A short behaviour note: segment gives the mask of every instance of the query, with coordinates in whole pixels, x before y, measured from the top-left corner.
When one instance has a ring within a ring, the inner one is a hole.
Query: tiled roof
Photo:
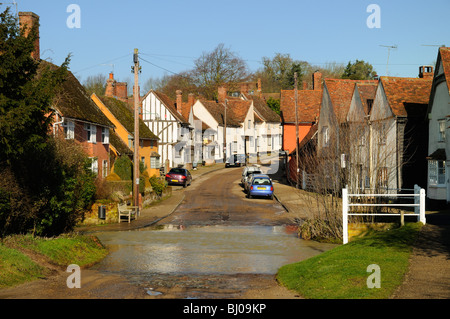
[[[441,47],[439,51],[441,57],[441,61],[444,71],[446,80],[448,85],[447,85],[449,89],[449,95],[450,93],[450,48],[448,47]]]
[[[133,112],[126,103],[119,100],[115,98],[109,97],[98,97],[101,101],[128,132],[132,137],[134,134],[134,116]],[[142,119],[139,119],[139,139],[159,139],[145,124]]]
[[[224,109],[225,111],[225,107],[224,104],[213,101],[200,100],[203,105],[218,123],[222,126],[224,125],[225,114]],[[233,111],[229,110],[228,112],[227,110],[227,126],[241,127],[240,122],[235,121],[235,116]],[[230,104],[230,101],[227,103]]]
[[[378,82],[374,82],[376,83],[360,83],[356,84],[358,89],[365,114],[368,115],[369,113],[369,107],[367,103],[368,98],[369,99],[373,100],[375,99],[376,91],[378,86]]]
[[[153,92],[158,98],[166,107],[176,119],[182,123],[188,123],[188,119],[178,112],[176,108],[176,103],[169,97],[165,94],[161,92],[157,91],[151,91],[148,93]]]
[[[320,90],[298,90],[298,95],[297,99],[298,105],[298,122],[315,122],[319,116],[322,97],[323,92]],[[280,109],[282,112],[283,121],[286,123],[295,123],[295,90],[282,90],[281,93],[280,105]]]
[[[53,106],[60,112],[62,116],[73,119],[109,127],[115,127],[95,104],[87,93],[84,88],[72,73],[68,70],[66,80],[62,85],[62,88],[58,92],[53,102]],[[59,67],[42,59],[39,66],[40,70],[42,70],[47,67],[53,70],[59,68]]]
[[[358,83],[377,83],[377,80],[360,80],[338,79],[325,79],[325,84],[329,94],[335,114],[339,122],[341,123],[345,121],[349,109],[355,86]]]
[[[263,121],[267,122],[276,123],[280,123],[281,121],[280,116],[267,105],[263,98],[254,95],[244,94],[245,98],[249,100],[253,100],[253,104],[255,112],[260,116]]]
[[[428,105],[433,78],[412,78],[390,77],[381,77],[380,79],[390,107],[395,116],[402,116],[406,117],[407,113],[405,107],[405,103],[424,104]]]
[[[227,126],[228,124],[229,119],[234,123],[243,123],[245,120],[247,114],[251,105],[251,101],[247,101],[239,99],[232,99],[227,101]]]

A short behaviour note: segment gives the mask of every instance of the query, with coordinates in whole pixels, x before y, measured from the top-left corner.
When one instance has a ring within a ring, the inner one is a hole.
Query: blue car
[[[247,194],[247,198],[251,198],[253,196],[259,196],[268,197],[273,200],[273,193],[274,189],[272,181],[268,175],[262,174],[253,174],[251,180],[248,185]]]

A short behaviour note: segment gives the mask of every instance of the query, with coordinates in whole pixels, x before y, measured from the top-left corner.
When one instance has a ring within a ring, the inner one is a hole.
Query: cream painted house
[[[428,148],[427,193],[427,197],[434,200],[450,202],[450,162],[449,158],[450,152],[450,135],[449,128],[450,106],[450,48],[442,46],[439,50],[432,85],[428,109],[429,129]]]
[[[158,151],[161,157],[160,164],[166,171],[170,168],[180,165],[184,166],[188,163],[192,163],[188,144],[190,140],[191,128],[188,121],[182,112],[181,105],[177,106],[175,102],[166,95],[160,92],[150,90],[142,99],[142,118],[144,122],[155,135],[159,138]]]

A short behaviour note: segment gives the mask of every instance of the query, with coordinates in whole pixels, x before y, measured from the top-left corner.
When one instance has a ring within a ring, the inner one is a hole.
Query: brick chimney
[[[195,104],[195,97],[193,93],[189,93],[188,98],[188,106],[191,107]]]
[[[117,98],[118,99],[124,102],[127,102],[128,100],[127,82],[117,82],[115,85],[115,95]]]
[[[36,27],[37,35],[36,33],[37,38],[36,38],[34,46],[34,50],[31,54],[32,58],[38,61],[40,60],[40,51],[39,28],[39,16],[36,14],[32,12],[19,12],[19,23],[21,28],[27,27],[26,28],[24,34],[25,37],[27,37],[33,28]]]
[[[222,86],[218,88],[218,100],[220,103],[225,101],[225,100],[227,96],[227,91],[226,87]]]
[[[247,94],[248,92],[248,87],[249,87],[248,83],[241,83],[240,88],[240,92],[243,94]]]
[[[176,108],[179,114],[182,114],[182,91],[180,90],[176,90]]]
[[[110,97],[114,97],[115,95],[115,82],[113,73],[110,73],[107,82],[105,92],[105,96]]]
[[[434,76],[433,67],[434,66],[420,66],[419,69],[419,78],[432,78]]]
[[[322,73],[317,71],[316,70],[313,74],[313,82],[312,87],[313,85],[313,90],[322,90]]]
[[[257,92],[259,97],[263,96],[262,95],[262,83],[260,78],[258,78],[257,85]]]

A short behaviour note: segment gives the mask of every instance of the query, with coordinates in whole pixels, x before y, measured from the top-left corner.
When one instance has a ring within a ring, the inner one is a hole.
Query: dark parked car
[[[245,165],[245,155],[235,154],[231,156],[228,158],[225,164],[225,167],[235,166],[240,167],[241,165]]]
[[[169,185],[173,184],[178,185],[183,185],[183,187],[190,185],[192,181],[192,177],[190,173],[187,169],[181,168],[172,168],[169,172],[169,173],[165,175],[165,178]]]

